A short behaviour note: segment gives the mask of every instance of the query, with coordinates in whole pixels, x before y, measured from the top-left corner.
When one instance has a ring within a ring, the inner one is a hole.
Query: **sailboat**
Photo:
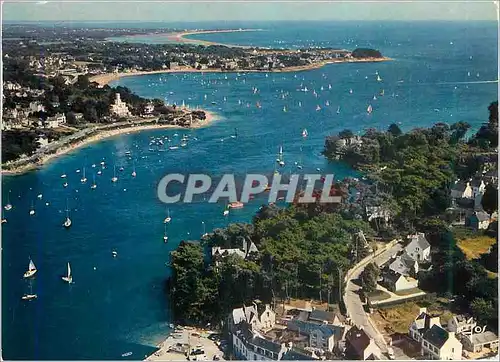
[[[327,100],[325,104],[325,106],[329,106],[330,104],[328,100]]]
[[[260,102],[257,102],[256,105],[257,108],[261,108],[261,106]]]
[[[93,176],[93,182],[91,186],[91,189],[96,189],[97,187],[96,181],[95,178],[95,173]]]
[[[65,189],[68,185],[68,183],[66,182],[65,183],[64,181],[63,186]]]
[[[229,214],[229,208],[226,204],[226,206],[223,212],[223,216],[228,216]]]
[[[338,106],[336,113],[339,114],[340,114],[340,106]]]
[[[69,213],[68,200],[66,200],[66,218],[63,224],[63,225],[65,228],[69,228],[72,224],[72,222],[70,218],[69,217]]]
[[[237,128],[235,128],[234,135],[231,135],[231,138],[237,138]]]
[[[299,108],[300,107],[302,107],[302,104],[300,100],[298,103]]]
[[[349,93],[352,94],[353,92],[352,88],[351,90],[350,88]]]
[[[81,180],[82,183],[85,183],[87,180],[86,175],[86,171],[84,166],[83,170],[83,174]]]
[[[137,174],[135,168],[135,160],[133,163],[133,172],[131,173],[132,177],[136,177]]]
[[[379,94],[380,96],[384,96],[385,92],[384,89],[382,89]]]
[[[69,284],[71,284],[73,280],[72,278],[71,271],[70,263],[68,261],[67,266],[67,274],[66,276],[62,276],[62,280],[68,283]]]
[[[287,112],[287,110],[285,106],[283,108],[283,112]]]
[[[59,177],[64,178],[66,178],[68,176],[64,173]]]
[[[34,276],[37,271],[36,267],[34,263],[30,257],[30,259],[28,269],[24,274],[24,278],[29,278],[33,276]]]
[[[11,191],[10,189],[7,195],[7,203],[4,207],[5,210],[8,211],[12,209],[12,204],[10,202],[10,195]]]
[[[167,230],[167,226],[165,222],[164,231],[164,235],[163,237],[164,243],[167,243],[168,239]]]
[[[283,159],[283,150],[281,145],[280,148],[279,153],[277,161],[280,166],[282,167],[286,164],[285,163]]]
[[[381,79],[380,75],[377,75],[377,80],[378,82],[382,81],[382,77]]]
[[[37,294],[34,294],[32,290],[32,285],[30,282],[29,287],[29,293],[27,293],[22,296],[22,300],[30,300],[37,299]]]
[[[322,110],[321,109],[321,108],[318,104],[316,107],[316,111]]]
[[[35,214],[34,204],[35,203],[31,202],[31,208],[29,212],[29,216],[30,214],[31,216]]]
[[[375,94],[373,97],[373,100],[377,100],[377,98]]]
[[[118,179],[116,176],[116,166],[114,166],[114,175],[111,180],[112,182],[116,182]]]
[[[203,230],[202,238],[206,238],[208,235],[208,233],[206,233],[205,222],[203,221],[202,220]]]
[[[168,223],[172,220],[171,219],[169,212],[169,209],[167,209],[167,216],[164,220],[164,223]]]
[[[302,132],[302,137],[305,138],[309,135],[308,134],[307,129],[304,129]]]
[[[370,115],[372,113],[373,109],[371,105],[369,105],[367,109],[367,113]]]
[[[331,89],[332,87],[330,83],[328,86],[328,89]]]

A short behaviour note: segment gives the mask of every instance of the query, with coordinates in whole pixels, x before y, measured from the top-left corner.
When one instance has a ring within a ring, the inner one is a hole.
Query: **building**
[[[469,182],[465,181],[456,181],[454,185],[451,190],[451,196],[453,199],[468,198],[472,198],[473,196],[473,190]]]
[[[419,268],[418,262],[411,257],[405,252],[398,256],[390,263],[389,268],[392,271],[405,276],[411,276],[413,277],[417,275]]]
[[[490,218],[488,214],[486,212],[482,211],[475,211],[473,214],[466,219],[466,226],[468,226],[476,230],[484,230],[488,229],[490,222]]]
[[[233,353],[237,359],[244,360],[302,360],[312,360],[317,359],[314,353],[299,350],[293,347],[293,343],[278,343],[267,339],[258,333],[252,330],[251,326],[243,322],[236,326],[232,334]]]
[[[276,320],[276,316],[274,311],[270,308],[269,304],[264,304],[257,300],[252,303],[252,306],[244,306],[240,308],[233,309],[233,310],[230,316],[229,324],[230,328],[232,328],[240,323],[244,322],[251,326],[253,330],[265,330],[270,329],[275,326]]]
[[[448,360],[461,360],[462,354],[462,345],[455,335],[455,332],[450,332],[435,323],[434,325],[425,331],[422,337],[421,351],[421,355],[429,359]]]
[[[49,143],[48,138],[44,135],[39,135],[38,140],[37,138],[36,143],[38,143],[40,149],[48,145]]]
[[[322,351],[327,351],[331,352],[344,349],[344,341],[347,333],[350,327],[343,325],[325,325],[318,325],[311,328],[309,336],[309,346],[312,348],[318,349]]]
[[[46,121],[45,122],[45,127],[48,128],[57,128],[64,124],[66,124],[66,118],[64,114],[59,113],[52,117],[48,117]]]
[[[252,241],[244,239],[242,240],[242,244],[241,248],[236,248],[224,249],[218,246],[212,248],[211,252],[212,258],[216,259],[226,257],[226,256],[235,254],[245,259],[255,253],[258,253],[258,250],[256,246]]]
[[[472,197],[475,198],[476,196],[484,194],[486,186],[482,178],[478,177],[476,177],[470,180],[470,184],[472,188]]]
[[[154,105],[152,103],[148,103],[144,108],[144,113],[145,115],[149,115],[153,113],[154,111]]]
[[[418,287],[418,280],[409,276],[405,276],[399,273],[395,272],[391,270],[388,270],[383,273],[383,279],[382,284],[388,289],[393,292],[395,292],[412,289]]]
[[[344,320],[343,316],[338,313],[333,312],[329,311],[325,311],[317,309],[314,309],[309,315],[308,320],[312,322],[324,324],[340,324],[344,322]]]
[[[38,101],[32,101],[34,102],[30,102],[29,107],[30,112],[45,112],[45,107]]]
[[[125,117],[130,116],[130,112],[126,103],[122,101],[121,102],[121,97],[119,93],[116,93],[116,95],[115,102],[111,105],[110,109],[110,113],[115,116],[118,117]]]
[[[347,333],[345,339],[346,346],[345,347],[345,358],[348,359],[364,360],[373,359],[380,359],[381,353],[379,347],[375,344],[374,340],[369,337],[364,330],[354,326]]]
[[[449,331],[456,332],[457,334],[472,330],[478,324],[474,321],[473,317],[467,317],[463,315],[455,315],[448,321],[447,328]]]
[[[481,352],[486,348],[493,350],[498,350],[499,341],[498,336],[494,333],[490,331],[483,331],[485,332],[477,333],[465,334],[461,335],[461,341],[464,348],[468,351],[476,353]]]
[[[417,342],[421,342],[424,333],[434,325],[441,326],[439,316],[430,316],[427,312],[427,308],[420,308],[419,315],[415,319],[410,326],[409,331],[409,336]]]
[[[418,233],[410,237],[411,240],[409,244],[405,247],[405,251],[407,255],[418,262],[426,262],[430,261],[430,254],[431,248],[429,243],[426,238],[424,233]]]

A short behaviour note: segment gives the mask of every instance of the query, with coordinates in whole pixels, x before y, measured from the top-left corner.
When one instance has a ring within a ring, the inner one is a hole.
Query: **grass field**
[[[459,240],[457,244],[464,254],[465,254],[466,258],[470,260],[479,258],[482,254],[487,253],[490,247],[495,243],[495,239],[491,237],[482,235],[478,235],[476,236],[470,237],[463,239]]]

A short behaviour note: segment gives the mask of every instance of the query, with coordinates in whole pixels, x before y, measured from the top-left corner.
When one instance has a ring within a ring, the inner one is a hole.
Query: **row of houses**
[[[420,352],[422,356],[428,359],[439,360],[461,360],[463,356],[467,356],[471,353],[477,353],[487,349],[490,351],[498,350],[498,336],[494,333],[490,331],[486,331],[484,327],[479,327],[472,317],[458,316],[453,316],[448,322],[446,328],[440,324],[440,316],[433,316],[427,313],[426,308],[421,308],[419,313],[412,323],[409,328],[409,337],[419,344],[421,348]]]
[[[338,358],[363,360],[380,359],[381,351],[372,339],[361,329],[348,323],[340,313],[311,308],[310,306],[285,308],[283,313],[279,318],[270,306],[255,300],[251,305],[234,309],[228,319],[228,328],[234,356],[239,359],[252,360],[313,360]]]

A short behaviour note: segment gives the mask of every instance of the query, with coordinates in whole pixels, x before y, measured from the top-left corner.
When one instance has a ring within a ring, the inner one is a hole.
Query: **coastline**
[[[281,69],[262,70],[256,69],[225,70],[217,69],[206,69],[200,70],[193,68],[169,69],[161,70],[114,73],[104,73],[93,76],[89,78],[89,81],[98,83],[100,87],[107,85],[111,82],[119,79],[123,77],[170,73],[278,73],[297,72],[318,69],[328,64],[352,63],[369,62],[380,62],[393,60],[392,58],[386,57],[379,58],[344,59],[333,59],[303,66],[289,67]]]
[[[5,165],[2,166],[1,174],[5,176],[9,175],[13,176],[22,174],[29,171],[36,170],[56,158],[72,152],[92,143],[124,134],[129,134],[143,131],[163,129],[186,129],[186,130],[202,128],[207,126],[219,118],[215,113],[204,110],[206,118],[189,127],[185,127],[167,124],[136,124],[132,123],[127,127],[119,128],[108,130],[104,129],[102,130],[96,129],[97,133],[84,138],[83,140],[73,143],[69,143],[60,147],[53,153],[42,155],[37,162],[28,162],[24,165],[12,168],[7,170],[3,168]],[[22,160],[15,160],[11,163],[19,162]],[[92,130],[94,127],[90,127],[85,130]],[[147,120],[151,122],[155,120]],[[6,163],[7,167],[10,163]]]

